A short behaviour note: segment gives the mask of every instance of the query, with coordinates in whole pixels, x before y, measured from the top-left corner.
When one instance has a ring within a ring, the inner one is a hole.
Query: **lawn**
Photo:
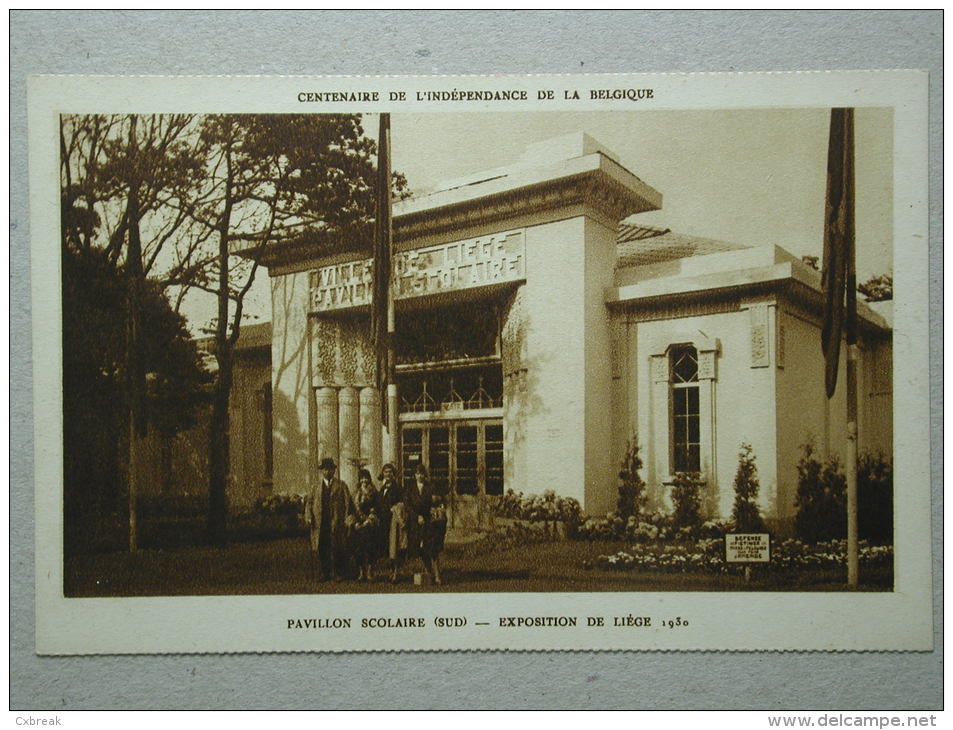
[[[377,581],[362,584],[355,581],[317,583],[311,579],[309,556],[304,538],[288,538],[262,542],[235,543],[225,548],[197,547],[140,550],[136,553],[106,553],[68,558],[66,565],[65,595],[70,597],[186,595],[271,595],[313,593],[473,592],[714,591],[843,591],[847,570],[818,570],[755,572],[749,584],[739,575],[608,571],[583,567],[584,561],[623,549],[625,542],[553,541],[480,553],[462,544],[449,544],[441,559],[443,586],[415,586],[411,572],[423,570],[417,560],[405,568],[397,585],[385,580],[381,570]],[[893,583],[892,569],[882,566],[861,572],[861,590],[890,591]]]

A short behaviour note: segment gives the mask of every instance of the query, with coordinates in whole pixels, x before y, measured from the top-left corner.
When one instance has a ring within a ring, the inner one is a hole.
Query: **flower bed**
[[[581,507],[578,501],[573,498],[560,497],[552,490],[545,491],[542,495],[534,494],[525,496],[520,492],[509,490],[500,499],[496,507],[496,514],[500,516],[524,520],[531,522],[563,522],[569,525],[577,525],[581,518]]]
[[[613,554],[600,556],[585,563],[585,567],[606,570],[676,572],[706,572],[721,573],[742,570],[745,564],[726,563],[724,559],[724,544],[722,539],[703,539],[692,542],[637,544]],[[772,546],[770,567],[783,570],[802,569],[824,569],[846,566],[846,541],[842,540],[810,545],[791,539]],[[872,545],[862,542],[859,547],[859,561],[865,565],[890,564],[894,552],[891,546]]]
[[[576,538],[592,541],[603,540],[627,540],[636,543],[650,543],[661,540],[692,541],[706,539],[722,539],[726,533],[734,531],[731,521],[719,521],[711,520],[697,526],[677,528],[673,527],[671,516],[657,511],[629,517],[626,521],[614,513],[605,518],[587,518],[579,526],[576,532]]]

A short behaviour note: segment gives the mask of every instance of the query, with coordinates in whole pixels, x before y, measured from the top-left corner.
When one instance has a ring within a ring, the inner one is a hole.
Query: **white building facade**
[[[793,518],[800,446],[812,440],[819,454],[844,455],[845,443],[843,382],[830,402],[824,395],[819,273],[771,244],[749,247],[686,236],[639,224],[637,214],[662,208],[662,195],[622,166],[613,154],[584,134],[576,134],[532,146],[518,164],[457,181],[432,194],[395,203],[393,220],[401,463],[405,471],[422,461],[450,496],[456,523],[479,524],[496,496],[509,489],[526,493],[554,492],[579,499],[588,515],[602,515],[615,508],[618,466],[630,438],[639,439],[651,506],[665,507],[675,472],[699,472],[708,516],[730,516],[738,451],[743,442],[752,445],[760,473],[762,506],[767,517]],[[265,261],[272,284],[269,479],[235,490],[243,494],[304,493],[323,457],[334,457],[346,482],[353,484],[361,464],[376,474],[387,454],[370,332],[371,268],[367,250],[350,252],[332,243],[322,248],[271,251]],[[887,320],[861,304],[860,451],[891,454],[892,335]]]

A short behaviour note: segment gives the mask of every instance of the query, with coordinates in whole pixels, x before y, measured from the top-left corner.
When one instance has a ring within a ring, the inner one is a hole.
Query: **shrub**
[[[522,507],[523,494],[515,492],[511,489],[508,489],[505,494],[500,497],[494,508],[495,513],[499,516],[513,518],[519,518]]]
[[[809,443],[802,447],[803,454],[797,466],[798,482],[796,502],[797,512],[795,520],[795,530],[799,539],[812,543],[844,538],[846,534],[846,483],[837,458],[831,458],[822,464],[814,455],[814,445]]]
[[[601,540],[616,540],[621,539],[625,536],[626,528],[626,522],[613,513],[605,518],[586,518],[578,527],[575,533],[576,538],[590,541]]]
[[[736,528],[735,523],[731,520],[725,521],[713,520],[709,520],[700,525],[695,531],[698,540],[723,540],[726,534],[742,530]]]
[[[742,443],[738,459],[738,467],[734,481],[735,498],[732,515],[733,521],[738,532],[745,533],[758,533],[765,532],[766,528],[756,500],[760,487],[755,459],[751,445],[746,443]]]
[[[893,544],[893,479],[892,462],[880,454],[874,455],[866,454],[860,458],[858,466],[858,530],[860,538],[879,544]]]
[[[620,465],[617,507],[617,514],[626,520],[631,517],[638,518],[645,503],[645,483],[640,476],[639,472],[643,465],[640,455],[640,448],[636,434],[628,441],[625,453]]]
[[[564,521],[572,530],[581,520],[581,506],[577,499],[558,496],[553,490],[547,490],[541,495],[525,495],[508,490],[499,500],[494,509],[495,513],[499,516],[524,520],[531,522],[545,522]]]
[[[814,457],[813,444],[803,446],[804,453],[798,465],[798,491],[796,504],[798,511],[795,522],[796,533],[800,539],[811,542],[841,539],[846,536],[846,478],[837,459],[832,457],[822,464]],[[858,538],[880,544],[893,544],[893,481],[892,462],[882,455],[865,454],[858,459],[857,476]]]
[[[304,511],[304,496],[296,494],[273,494],[266,497],[260,498],[255,503],[254,511],[258,512],[265,515],[273,515],[292,516],[303,515]]]
[[[606,570],[663,572],[672,573],[741,573],[744,569],[743,565],[725,563],[723,541],[715,539],[704,539],[692,544],[662,544],[633,546],[609,555],[600,555],[593,560],[583,561],[583,567]],[[798,540],[788,540],[773,546],[771,556],[770,567],[775,570],[819,570],[842,569],[846,562],[846,541],[836,541],[808,546]],[[859,545],[859,559],[861,564],[868,567],[890,565],[893,559],[893,548],[888,546],[873,546],[862,541]]]
[[[677,529],[682,529],[686,528],[690,531],[696,528],[702,523],[700,489],[703,484],[700,474],[696,472],[679,472],[674,477],[672,489],[672,497],[674,505],[674,510],[672,519],[673,527]]]

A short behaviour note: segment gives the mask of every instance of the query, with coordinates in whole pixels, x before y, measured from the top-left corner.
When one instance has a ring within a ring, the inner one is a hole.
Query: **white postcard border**
[[[651,649],[930,650],[933,645],[930,519],[929,355],[926,74],[909,70],[807,73],[614,75],[608,76],[370,77],[34,77],[29,86],[29,111],[34,373],[36,547],[36,650],[41,654],[498,649]],[[59,284],[57,121],[62,112],[373,112],[687,109],[826,106],[894,106],[895,440],[895,590],[890,593],[739,593],[451,594],[252,596],[69,599],[63,597],[62,529],[61,324]],[[413,108],[379,102],[326,104],[299,102],[296,95],[320,82],[322,90],[434,91],[500,88],[527,90],[528,102],[414,102]],[[652,99],[560,102],[559,91],[592,88],[652,88]],[[500,617],[561,616],[579,619],[575,629],[547,627],[502,628]],[[289,631],[288,618],[352,617],[352,630]],[[586,616],[653,616],[652,627],[586,628]],[[425,629],[360,629],[361,618],[420,617],[428,621]],[[465,629],[436,629],[435,616],[472,616]],[[531,96],[539,88],[553,89],[558,100],[543,104]],[[679,618],[689,625],[667,629],[660,621]]]

